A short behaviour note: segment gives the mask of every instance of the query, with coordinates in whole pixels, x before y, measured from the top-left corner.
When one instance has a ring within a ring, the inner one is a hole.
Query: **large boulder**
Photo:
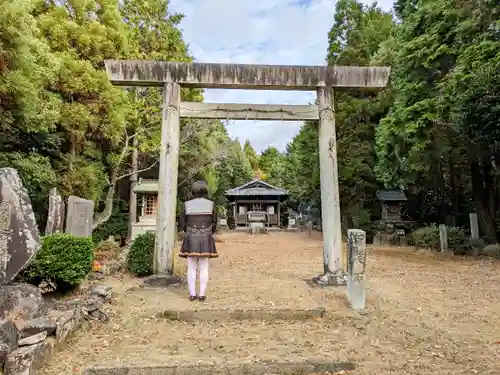
[[[20,284],[4,285],[0,287],[0,318],[4,318],[8,317],[15,321],[18,325],[35,318],[40,317],[44,306],[44,301],[41,292],[39,288],[29,284]]]
[[[18,331],[13,321],[9,319],[2,319],[0,322],[0,368],[6,360],[7,355],[18,348]]]

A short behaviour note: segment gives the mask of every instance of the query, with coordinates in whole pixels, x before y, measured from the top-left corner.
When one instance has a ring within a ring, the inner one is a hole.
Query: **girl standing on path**
[[[193,184],[191,192],[192,199],[188,201],[184,202],[180,215],[179,223],[180,227],[185,233],[179,256],[187,259],[188,264],[187,277],[190,301],[198,300],[205,301],[207,296],[205,294],[208,281],[209,259],[218,257],[213,236],[216,230],[217,216],[214,202],[208,199],[208,187],[206,183],[202,181],[198,181]],[[196,280],[197,268],[199,268],[199,279],[200,283],[198,296],[196,293]]]

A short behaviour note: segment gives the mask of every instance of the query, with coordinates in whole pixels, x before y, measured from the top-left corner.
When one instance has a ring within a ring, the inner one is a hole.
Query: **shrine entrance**
[[[110,82],[118,86],[163,86],[163,105],[158,192],[158,206],[154,268],[156,274],[169,276],[173,273],[179,152],[180,118],[219,119],[248,120],[247,119],[292,121],[319,120],[319,146],[323,247],[323,273],[314,279],[320,284],[341,285],[345,283],[340,212],[334,103],[334,89],[380,89],[387,85],[390,71],[389,67],[319,66],[297,66],[187,63],[152,61],[106,60],[105,65]],[[181,102],[180,87],[199,88],[251,89],[317,91],[317,105],[279,105]]]

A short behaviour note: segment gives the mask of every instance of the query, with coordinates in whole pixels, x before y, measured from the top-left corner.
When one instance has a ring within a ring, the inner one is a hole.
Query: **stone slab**
[[[165,318],[171,320],[176,320],[189,322],[200,321],[221,321],[238,320],[236,321],[247,320],[274,321],[278,320],[293,321],[297,321],[324,317],[326,313],[326,309],[322,308],[314,308],[310,309],[223,309],[210,309],[188,310],[176,310],[172,309],[163,311],[157,314],[158,317]]]
[[[190,365],[153,366],[137,367],[111,367],[91,368],[86,370],[84,375],[203,375],[207,374],[216,375],[256,375],[277,374],[300,375],[323,373],[335,374],[356,369],[356,364],[352,362],[303,360],[305,361],[290,360],[292,361],[274,362],[266,361],[254,363],[213,363]]]
[[[387,85],[390,73],[390,67],[325,66],[262,65],[238,64],[201,63],[193,63],[135,60],[105,60],[105,66],[109,79],[114,85],[131,86],[163,86],[165,82],[176,82],[182,86],[196,88],[225,88],[279,90],[299,90],[316,91],[318,87],[330,86],[335,87],[353,87],[382,88]]]
[[[18,331],[16,326],[12,320],[8,319],[2,319],[0,322],[0,368],[6,360],[8,354],[18,348]]]
[[[65,206],[64,201],[61,195],[59,195],[56,188],[52,188],[50,191],[49,200],[49,205],[47,221],[45,230],[45,234],[64,233],[64,226]]]
[[[171,276],[167,274],[158,274],[149,276],[144,279],[143,286],[148,287],[178,287],[184,284],[184,279],[178,276]]]
[[[37,253],[41,245],[39,232],[27,190],[23,186],[22,182],[16,170],[12,168],[0,168],[0,285],[9,283],[30,261]]]
[[[55,321],[45,316],[40,317],[29,320],[24,324],[20,334],[20,338],[25,338],[31,336],[44,332],[48,335],[52,335],[56,331],[57,325]]]
[[[68,205],[66,223],[66,233],[82,237],[90,237],[92,234],[94,203],[93,201],[84,199],[74,196],[70,196],[68,199]]]
[[[37,371],[48,361],[54,352],[55,345],[55,341],[52,337],[47,340],[34,345],[20,347],[20,348],[10,353],[7,358],[4,368],[5,375],[36,375]]]

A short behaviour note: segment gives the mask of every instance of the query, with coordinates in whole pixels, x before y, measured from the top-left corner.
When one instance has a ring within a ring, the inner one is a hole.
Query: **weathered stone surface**
[[[40,332],[40,333],[30,336],[24,338],[20,340],[18,344],[20,347],[24,346],[33,345],[41,342],[45,340],[47,336],[47,332]]]
[[[56,188],[52,188],[50,192],[49,199],[49,205],[48,216],[46,225],[45,234],[61,233],[64,232],[64,227],[65,205],[63,199],[58,193]]]
[[[365,231],[358,229],[348,229],[348,273],[347,288],[348,300],[351,306],[355,310],[361,310],[365,308],[367,284],[366,283],[366,235]]]
[[[33,345],[21,347],[8,355],[4,368],[5,375],[35,375],[37,371],[44,365],[51,356],[54,350],[54,340],[47,340]]]
[[[0,322],[0,367],[4,363],[6,358],[8,354],[18,348],[18,331],[13,321],[9,319],[2,319]]]
[[[106,300],[110,299],[112,295],[112,288],[109,286],[102,284],[94,284],[90,289],[89,295],[95,295],[101,297]]]
[[[252,65],[244,64],[190,63],[156,61],[106,60],[105,65],[108,76],[111,82],[116,85],[163,86],[164,82],[176,82],[183,86],[203,88],[237,88],[279,90],[316,90],[319,86],[383,88],[387,85],[390,73],[390,67],[323,66]]]
[[[74,308],[76,309],[60,312],[54,312],[54,316],[53,316],[56,320],[56,340],[58,344],[65,343],[69,338],[81,325],[83,317],[81,308]]]
[[[94,201],[84,199],[74,196],[70,196],[68,199],[68,206],[66,222],[66,232],[75,236],[88,237],[92,235],[93,216],[94,208]]]
[[[323,317],[327,311],[323,308],[314,308],[310,309],[269,309],[265,310],[237,309],[217,309],[195,310],[167,310],[158,314],[158,316],[166,319],[192,322],[197,321],[217,321],[240,320],[250,320],[273,321],[278,320],[293,321],[297,321]]]
[[[16,170],[12,168],[0,168],[0,285],[10,282],[29,262],[36,254],[41,246],[39,233],[32,207],[27,191],[23,186],[20,178]]]
[[[39,333],[44,332],[48,335],[54,334],[57,326],[55,321],[45,316],[43,316],[27,321],[24,325],[21,331],[20,338],[24,338],[35,335]]]
[[[93,368],[85,371],[85,375],[155,375],[159,374],[166,375],[191,375],[214,374],[218,375],[237,374],[255,375],[278,374],[301,375],[320,373],[326,373],[333,374],[338,372],[354,370],[357,366],[351,362],[329,361],[329,362],[307,360],[301,361],[276,362],[265,361],[254,363],[206,363],[163,366],[100,368]]]
[[[1,318],[9,316],[16,321],[20,318],[23,322],[40,316],[42,310],[44,306],[44,301],[39,288],[28,284],[13,284],[0,286],[0,316]]]

